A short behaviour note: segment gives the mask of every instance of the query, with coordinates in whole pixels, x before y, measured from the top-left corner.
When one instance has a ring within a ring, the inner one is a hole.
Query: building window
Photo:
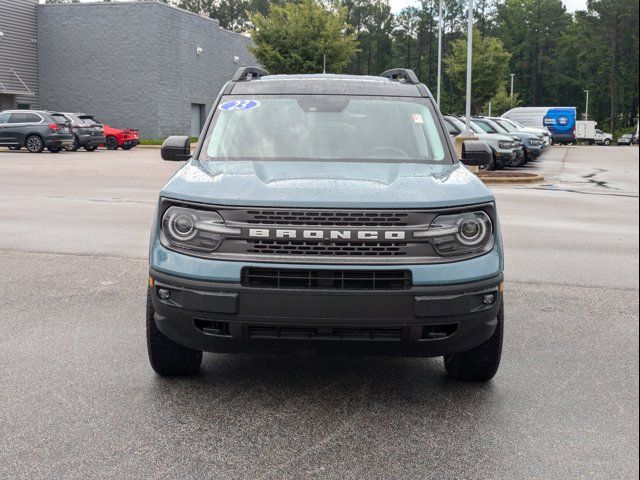
[[[206,116],[204,104],[199,104],[191,103],[191,119],[190,136],[195,137],[199,137],[203,127]]]

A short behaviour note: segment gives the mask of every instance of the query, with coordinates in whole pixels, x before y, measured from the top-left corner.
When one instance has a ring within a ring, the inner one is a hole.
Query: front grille
[[[286,255],[347,256],[407,256],[406,242],[373,242],[343,241],[339,242],[303,241],[273,240],[247,240],[248,247],[247,252],[255,254]]]
[[[244,267],[241,274],[241,286],[259,288],[303,289],[356,290],[402,290],[411,288],[412,284],[411,274],[410,270],[325,270],[303,269],[280,269]]]
[[[342,340],[367,340],[390,341],[402,341],[403,328],[391,327],[349,327],[299,326],[277,325],[250,325],[248,330],[250,338],[275,339],[319,339]]]
[[[313,211],[301,210],[247,210],[246,222],[255,225],[295,225],[339,227],[384,227],[407,226],[408,213],[404,212],[362,212],[334,211],[317,210]]]

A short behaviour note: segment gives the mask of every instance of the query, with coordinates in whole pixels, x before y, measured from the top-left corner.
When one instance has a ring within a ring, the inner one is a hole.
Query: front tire
[[[83,148],[88,152],[92,152],[96,150],[97,148],[98,147],[95,145],[90,146],[88,145]]]
[[[9,150],[15,151],[19,151],[21,148],[21,146],[9,146]]]
[[[108,150],[117,150],[118,146],[118,142],[116,138],[112,136],[106,138],[105,145]]]
[[[151,296],[151,290],[147,289],[146,321],[147,343],[149,359],[151,366],[156,373],[162,376],[178,376],[191,375],[197,373],[200,367],[202,358],[202,352],[185,347],[175,342],[164,335],[157,327],[154,317],[154,309]]]
[[[497,317],[497,324],[493,334],[488,340],[474,348],[465,352],[445,357],[445,366],[448,376],[453,379],[462,381],[481,382],[486,382],[492,379],[497,372],[501,358],[503,338],[504,318],[504,308],[501,304]]]
[[[603,143],[604,143],[605,146],[608,146],[613,142],[609,139],[605,139]]]
[[[42,139],[37,135],[31,135],[25,140],[25,145],[27,149],[30,153],[41,153],[44,148],[44,143]]]

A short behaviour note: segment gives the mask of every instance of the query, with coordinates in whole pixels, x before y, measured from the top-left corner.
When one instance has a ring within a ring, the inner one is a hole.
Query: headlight
[[[240,234],[240,229],[226,227],[223,218],[216,211],[208,211],[172,206],[162,216],[162,232],[166,240],[170,245],[179,249],[201,252],[212,252],[218,249],[226,234]]]
[[[537,139],[530,139],[530,144],[533,146],[540,146],[542,144],[541,140]]]
[[[500,141],[499,143],[499,147],[502,149],[508,149],[513,148],[514,145],[513,142],[509,141]]]
[[[477,211],[458,214],[437,216],[432,222],[427,231],[414,233],[415,238],[430,238],[437,253],[444,256],[465,254],[479,251],[483,249],[492,237],[493,231],[491,219],[484,211]]]

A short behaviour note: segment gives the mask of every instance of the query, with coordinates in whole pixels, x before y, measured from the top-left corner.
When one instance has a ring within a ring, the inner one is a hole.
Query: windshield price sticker
[[[240,110],[245,111],[250,110],[259,106],[259,102],[254,100],[235,100],[223,103],[219,108],[225,111]]]

